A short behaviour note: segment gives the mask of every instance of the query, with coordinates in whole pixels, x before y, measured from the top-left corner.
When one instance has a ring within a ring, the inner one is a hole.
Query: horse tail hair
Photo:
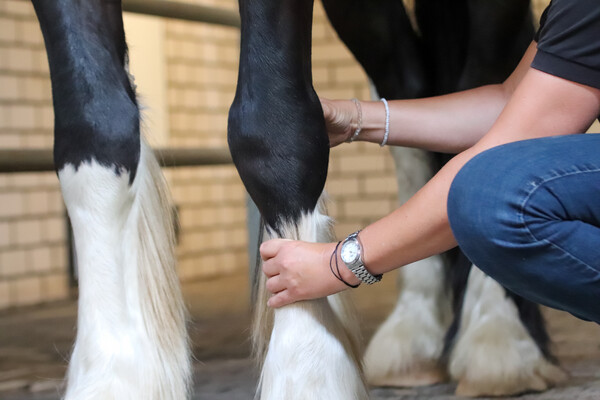
[[[149,382],[160,382],[156,399],[184,399],[188,397],[191,372],[191,363],[186,326],[187,315],[176,270],[175,243],[175,225],[168,186],[151,148],[142,140],[139,166],[132,188],[134,192],[134,202],[128,223],[133,230],[137,230],[137,244],[131,248],[137,249],[136,260],[139,283],[138,291],[142,318],[150,342],[155,349],[152,362],[155,367],[151,369],[157,376],[147,377]]]

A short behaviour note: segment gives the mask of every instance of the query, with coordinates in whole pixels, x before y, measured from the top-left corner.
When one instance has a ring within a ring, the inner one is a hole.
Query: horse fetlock
[[[398,281],[400,295],[394,310],[376,332],[365,353],[365,370],[369,383],[379,386],[419,386],[441,382],[447,379],[445,369],[439,360],[444,347],[444,337],[448,324],[448,315],[450,310],[443,306],[447,301],[442,281],[443,261],[438,257],[432,257],[406,266],[399,272]]]
[[[273,330],[261,376],[261,400],[339,399],[367,400],[369,396],[356,359],[357,355],[349,351],[349,341],[330,306],[325,299],[300,303],[276,311]]]
[[[368,346],[365,355],[365,369],[367,378],[370,384],[378,386],[398,386],[398,387],[427,385],[442,382],[447,379],[444,366],[440,364],[439,359],[442,353],[446,324],[437,317],[436,304],[415,293],[404,293],[393,312],[377,331]]]
[[[499,284],[476,268],[472,268],[461,314],[461,322],[456,342],[450,355],[449,371],[453,379],[458,381],[457,394],[468,396],[495,395],[512,395],[528,391],[542,391],[554,385],[563,379],[564,374],[544,356],[538,344],[532,337],[521,321],[517,307],[513,301]]]

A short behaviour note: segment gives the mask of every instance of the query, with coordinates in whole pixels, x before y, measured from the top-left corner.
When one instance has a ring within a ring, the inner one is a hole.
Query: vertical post
[[[258,267],[258,259],[259,255],[258,252],[260,236],[261,222],[260,224],[261,218],[260,213],[256,205],[248,195],[247,198],[247,220],[248,242],[248,252],[249,274],[249,284],[252,285],[253,280],[252,278],[255,274]]]

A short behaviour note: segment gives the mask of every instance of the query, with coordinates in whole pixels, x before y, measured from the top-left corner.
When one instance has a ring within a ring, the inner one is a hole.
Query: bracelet
[[[357,139],[357,138],[361,131],[362,127],[362,110],[359,99],[354,98],[350,100],[355,104],[355,105],[357,109],[357,127],[354,132],[352,136],[350,137],[349,142],[352,142]]]
[[[390,115],[389,106],[387,101],[384,97],[379,100],[384,103],[386,113],[385,128],[384,137],[380,145],[380,147],[381,147],[385,146],[388,140],[389,135],[390,119]]]
[[[342,278],[341,274],[337,257],[337,253],[339,246],[343,242],[339,241],[336,246],[330,258],[330,264],[329,262],[330,269],[332,273],[338,280],[342,282],[347,286],[351,288],[356,288],[361,284],[353,285],[347,282]],[[333,261],[335,258],[335,264],[337,272],[337,274],[334,270],[333,265]]]

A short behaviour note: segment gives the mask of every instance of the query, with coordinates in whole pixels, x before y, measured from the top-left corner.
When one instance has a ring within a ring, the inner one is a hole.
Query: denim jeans
[[[451,185],[448,201],[448,212],[451,228],[460,247],[474,264],[505,287],[529,300],[569,312],[578,317],[600,323],[600,134],[581,134],[519,141],[490,149],[476,156],[461,169]]]

